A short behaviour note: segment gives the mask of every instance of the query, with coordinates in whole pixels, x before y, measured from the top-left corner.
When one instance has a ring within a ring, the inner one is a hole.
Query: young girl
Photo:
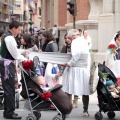
[[[21,44],[20,49],[24,49],[29,51],[30,52],[36,51],[37,53],[39,51],[37,47],[34,43],[34,42],[31,37],[27,34],[24,34],[21,38],[21,40],[20,38]],[[29,58],[29,53],[27,52],[22,54],[27,58]]]
[[[49,87],[51,87],[51,88],[55,86],[57,84],[61,84],[62,80],[61,76],[63,75],[59,73],[59,69],[57,64],[48,63],[45,71],[45,76],[44,77],[47,84],[48,82]]]

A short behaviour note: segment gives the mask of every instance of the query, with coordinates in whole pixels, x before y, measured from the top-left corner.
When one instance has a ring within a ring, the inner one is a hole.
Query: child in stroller
[[[115,117],[115,112],[113,111],[120,111],[120,97],[112,91],[114,90],[112,89],[117,90],[118,93],[119,91],[119,87],[117,83],[117,80],[115,76],[111,70],[107,67],[106,68],[105,64],[100,64],[99,62],[98,68],[99,72],[98,76],[99,74],[99,81],[97,87],[98,100],[99,112],[98,111],[95,115],[95,119],[98,120],[102,120],[103,116],[101,113],[103,111],[104,113],[107,112],[108,119],[109,118],[111,119]]]
[[[107,80],[106,82],[106,86],[107,86],[109,91],[110,91],[112,96],[115,98],[120,98],[120,87],[115,84],[112,80]]]
[[[47,85],[43,76],[42,77],[41,69],[39,68],[41,68],[40,64],[37,64],[35,67],[35,79],[36,83],[40,85],[40,86],[43,91],[48,91],[50,89],[48,85],[48,83]]]
[[[36,81],[37,67],[39,61],[38,57],[34,57],[32,64],[32,66],[29,70],[29,71],[25,69],[23,65],[21,64],[20,66],[22,75],[22,79],[21,81],[22,85],[22,89],[21,93],[22,97],[28,101],[27,103],[29,104],[29,108],[28,108],[31,112],[31,114],[27,116],[26,120],[38,120],[41,116],[40,110],[41,111],[46,110],[50,110],[48,109],[51,104],[53,104],[58,112],[58,115],[53,118],[53,120],[65,120],[65,115],[70,113],[72,109],[72,105],[67,95],[61,90],[62,85],[57,85],[49,91],[50,92],[52,96],[50,96],[48,100],[43,99],[42,95],[44,94],[44,95],[48,93],[48,91],[47,92],[42,89],[44,88],[41,88],[43,80],[44,79],[40,80],[40,84],[39,85]],[[30,64],[29,66],[31,66]]]

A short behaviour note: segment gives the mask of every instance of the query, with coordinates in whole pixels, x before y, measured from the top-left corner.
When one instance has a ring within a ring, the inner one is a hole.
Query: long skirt
[[[81,95],[90,95],[90,87],[89,83],[90,73],[89,69],[85,68],[73,67],[67,67],[64,72],[63,77],[63,83],[62,81],[63,88],[62,88],[64,92],[68,92],[67,93],[80,96]]]

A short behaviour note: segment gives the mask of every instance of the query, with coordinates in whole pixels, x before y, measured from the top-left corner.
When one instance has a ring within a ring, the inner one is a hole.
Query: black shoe
[[[16,113],[12,113],[15,114],[17,116],[19,115]]]
[[[3,117],[7,116],[4,112],[3,114]],[[12,113],[17,116],[19,115],[16,113]]]
[[[7,119],[19,119],[23,118],[15,114],[12,114],[12,116],[6,116],[5,114],[4,118]]]
[[[4,110],[4,106],[2,105],[0,105],[0,110]]]

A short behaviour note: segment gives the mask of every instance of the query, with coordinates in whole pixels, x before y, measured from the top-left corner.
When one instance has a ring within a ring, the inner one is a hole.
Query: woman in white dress
[[[117,32],[113,37],[113,38],[109,44],[108,46],[112,45],[116,46],[112,49],[111,49],[108,47],[106,54],[106,65],[114,74],[117,79],[117,82],[119,86],[120,84],[120,32]],[[116,49],[116,53],[115,51]]]
[[[90,51],[92,47],[91,37],[89,36],[87,30],[83,31],[83,33],[82,40],[83,38],[88,45],[89,49],[89,51]]]
[[[79,31],[75,29],[72,29],[68,31],[67,37],[72,37],[71,50],[72,57],[70,61],[65,65],[69,66],[67,67],[66,68],[63,75],[63,89],[68,95],[71,100],[72,100],[72,95],[82,96],[84,112],[83,110],[83,116],[89,116],[88,111],[89,98],[90,92],[89,84],[90,72],[90,62],[89,64],[90,55],[88,45],[79,35]]]

